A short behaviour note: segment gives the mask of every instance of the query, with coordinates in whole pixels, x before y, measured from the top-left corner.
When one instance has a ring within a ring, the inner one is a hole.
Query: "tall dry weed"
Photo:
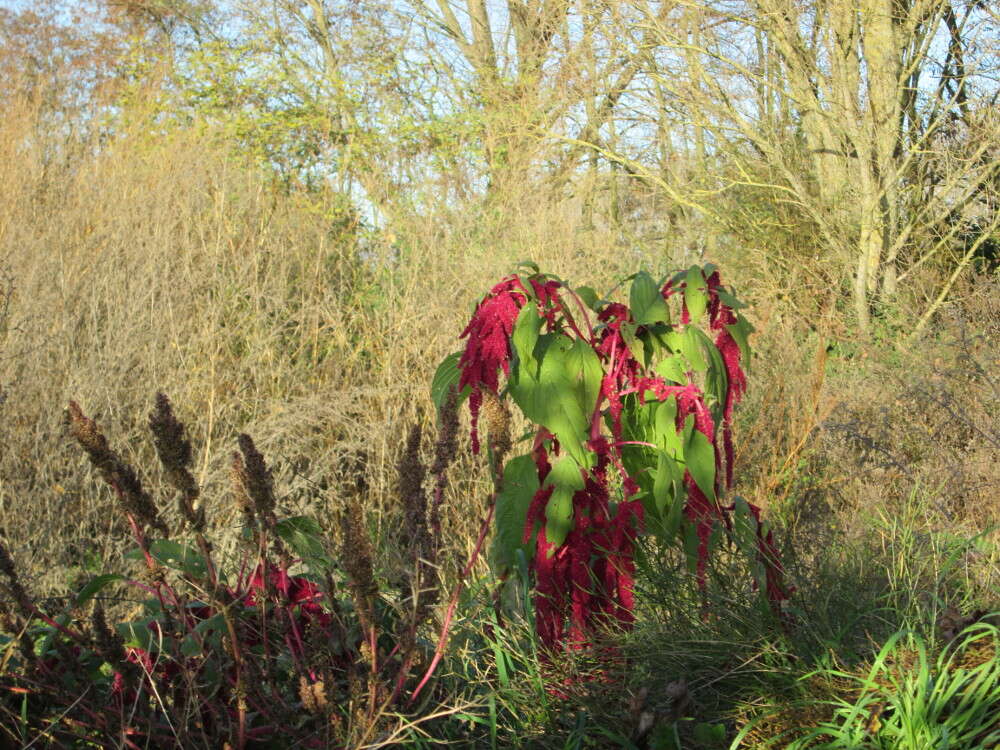
[[[149,391],[162,388],[203,416],[191,438],[204,447],[191,473],[205,493],[219,492],[228,483],[229,445],[240,433],[251,432],[274,464],[277,501],[292,512],[317,503],[315,488],[335,485],[347,454],[366,453],[370,500],[386,510],[386,528],[395,528],[393,473],[395,437],[428,401],[427,386],[435,363],[459,346],[455,336],[484,285],[529,256],[569,278],[583,274],[607,286],[644,257],[655,266],[661,259],[641,249],[621,250],[612,227],[597,228],[585,222],[579,201],[512,195],[505,208],[436,206],[430,214],[394,209],[392,223],[376,230],[359,223],[337,192],[288,192],[205,128],[170,129],[137,114],[109,124],[99,139],[56,131],[37,102],[19,100],[0,124],[0,258],[6,258],[18,290],[11,314],[21,325],[6,332],[5,351],[22,353],[0,360],[0,381],[9,393],[0,477],[0,523],[24,548],[26,559],[44,571],[43,589],[62,584],[81,559],[110,560],[121,531],[104,511],[107,490],[79,476],[79,457],[64,443],[58,411],[45,406],[75,398],[120,437],[124,461],[149,465],[142,415]],[[440,501],[441,522],[464,555],[475,534],[459,502]],[[487,472],[464,458],[451,496],[478,494],[491,484]],[[147,485],[154,496],[164,491],[170,479],[162,472]],[[216,525],[238,526],[234,517],[213,520]]]

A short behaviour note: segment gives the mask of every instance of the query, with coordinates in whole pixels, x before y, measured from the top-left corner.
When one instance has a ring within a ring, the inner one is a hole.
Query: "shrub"
[[[464,350],[450,355],[438,368],[433,389],[438,404],[453,385],[470,401],[472,451],[480,449],[479,422],[486,422],[491,458],[498,471],[512,447],[506,403],[511,400],[533,426],[524,437],[530,450],[506,463],[497,500],[497,537],[493,554],[503,573],[520,550],[533,563],[537,633],[545,646],[584,645],[598,626],[614,623],[629,627],[633,620],[634,547],[638,533],[649,531],[665,544],[681,543],[700,585],[705,586],[706,564],[724,532],[747,555],[757,584],[778,613],[789,595],[771,533],[756,507],[737,497],[725,505],[722,495],[732,481],[731,416],[747,385],[743,367],[749,356],[748,337],[753,328],[738,311],[742,307],[713,266],[695,267],[658,282],[644,271],[630,276],[629,305],[601,298],[589,287],[575,288],[531,265],[499,282],[480,302],[461,336],[467,339]],[[669,305],[679,300],[680,312],[671,317]]]

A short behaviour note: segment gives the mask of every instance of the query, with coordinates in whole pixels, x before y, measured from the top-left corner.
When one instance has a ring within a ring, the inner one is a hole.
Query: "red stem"
[[[44,613],[32,602],[30,605],[30,611],[34,617],[36,617],[65,635],[80,643],[86,644],[90,641],[86,637],[65,627]]]
[[[465,581],[471,573],[472,569],[480,554],[493,517],[496,501],[495,492],[490,499],[487,514],[482,523],[476,545],[470,558],[453,592],[445,615],[439,640],[432,661],[419,683],[411,695],[408,704],[412,705],[435,671],[443,655],[450,632],[451,622],[455,612],[461,592],[464,587]]]

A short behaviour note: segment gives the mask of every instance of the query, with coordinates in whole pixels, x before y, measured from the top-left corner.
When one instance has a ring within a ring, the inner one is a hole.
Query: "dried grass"
[[[59,405],[72,398],[119,437],[124,460],[136,465],[155,465],[143,435],[150,396],[166,390],[183,408],[199,449],[193,474],[205,497],[217,497],[228,483],[229,448],[239,433],[250,432],[274,463],[277,501],[290,512],[309,512],[329,521],[344,505],[336,490],[351,456],[367,453],[367,480],[378,521],[394,529],[392,471],[401,432],[420,410],[429,415],[428,383],[438,360],[458,347],[457,335],[475,299],[519,261],[530,256],[560,274],[582,274],[607,285],[640,261],[641,253],[615,253],[612,229],[584,228],[579,205],[525,199],[516,222],[494,213],[460,213],[441,206],[437,215],[417,216],[400,211],[392,232],[373,231],[358,223],[337,194],[285,192],[208,132],[166,131],[140,116],[104,140],[83,138],[55,129],[31,100],[14,101],[0,128],[0,252],[16,284],[9,325],[3,330],[0,382],[8,396],[0,471],[0,524],[21,549],[23,563],[36,572],[42,590],[58,589],[85,556],[114,562],[123,530],[108,509],[109,492],[81,471],[80,457],[66,444]],[[442,510],[446,538],[463,557],[473,537],[465,498],[479,496],[490,483],[486,471],[465,459]],[[237,510],[207,509],[216,526],[238,528]],[[170,490],[163,473],[143,478],[154,498]]]

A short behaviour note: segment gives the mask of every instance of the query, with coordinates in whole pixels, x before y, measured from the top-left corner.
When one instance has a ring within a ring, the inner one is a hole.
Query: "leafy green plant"
[[[965,629],[933,660],[929,654],[927,644],[918,636],[905,632],[898,632],[885,643],[865,675],[827,668],[807,675],[802,679],[822,679],[837,687],[838,696],[825,704],[831,719],[810,726],[787,730],[767,746],[820,750],[974,750],[999,746],[1000,739],[1000,630],[989,622],[980,621]],[[730,746],[735,750],[752,727],[748,725]]]
[[[644,271],[630,277],[628,304],[600,298],[589,286],[576,288],[530,264],[497,284],[480,302],[462,335],[466,347],[441,362],[431,392],[438,405],[453,386],[469,401],[472,419],[471,442],[474,453],[480,449],[479,422],[487,425],[491,459],[498,472],[496,562],[504,573],[519,549],[533,562],[536,630],[545,647],[584,644],[599,625],[633,623],[634,546],[638,533],[649,532],[666,544],[682,544],[699,585],[705,586],[708,558],[725,534],[747,556],[755,581],[777,612],[789,595],[769,528],[761,521],[759,509],[736,496],[728,505],[722,499],[733,478],[732,414],[747,385],[743,365],[749,358],[750,323],[738,312],[743,306],[723,284],[714,266],[694,267],[658,282]],[[522,438],[531,446],[500,469],[511,447],[507,404],[512,401],[534,427]]]

